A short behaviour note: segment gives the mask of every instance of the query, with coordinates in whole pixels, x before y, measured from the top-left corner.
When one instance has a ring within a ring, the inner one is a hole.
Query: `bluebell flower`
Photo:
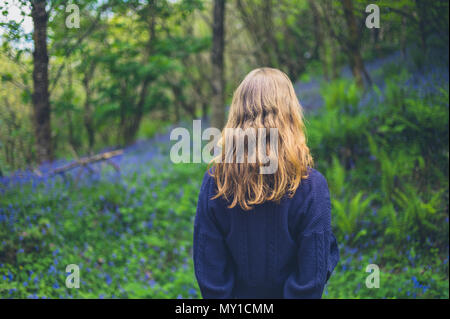
[[[48,273],[50,274],[56,272],[56,267],[55,269],[54,265],[51,265],[49,268]]]
[[[112,281],[111,277],[107,274],[105,276],[106,282],[108,286],[111,285]]]
[[[415,276],[411,276],[413,277],[411,278],[414,284],[414,288],[421,288],[422,286]]]
[[[191,296],[196,296],[197,292],[194,288],[190,288],[188,292]]]

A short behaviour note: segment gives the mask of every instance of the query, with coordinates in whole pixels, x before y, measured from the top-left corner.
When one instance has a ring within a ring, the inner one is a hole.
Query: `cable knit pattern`
[[[237,207],[229,209],[224,199],[210,199],[217,192],[214,180],[207,172],[203,180],[198,202],[194,226],[194,261],[195,273],[203,298],[321,298],[324,287],[339,260],[339,254],[336,239],[331,230],[331,205],[328,185],[323,175],[313,168],[308,168],[309,178],[303,179],[293,198],[285,198],[279,203],[268,202],[257,206],[252,211],[244,211]]]

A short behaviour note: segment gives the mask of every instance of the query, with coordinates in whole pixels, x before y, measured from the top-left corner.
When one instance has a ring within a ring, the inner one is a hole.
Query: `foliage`
[[[128,147],[122,157],[114,160],[121,168],[120,175],[111,169],[93,165],[94,173],[82,172],[80,176],[75,172],[51,179],[33,177],[28,183],[20,176],[3,179],[0,200],[0,275],[2,279],[0,293],[2,297],[55,298],[177,298],[200,298],[192,266],[192,230],[199,185],[206,166],[195,164],[172,164],[167,162],[169,140],[165,133]],[[428,170],[424,162],[427,149],[434,148],[449,153],[445,135],[434,140],[423,137],[430,145],[421,149],[422,138],[407,139],[419,127],[427,128],[428,136],[434,136],[448,125],[448,120],[427,113],[421,105],[427,105],[445,113],[442,96],[449,93],[441,89],[437,94],[420,99],[405,99],[409,107],[396,112],[393,121],[385,121],[396,105],[392,102],[369,112],[350,114],[337,107],[310,117],[308,127],[313,155],[320,158],[318,169],[327,177],[332,198],[333,225],[340,247],[341,259],[325,290],[324,298],[448,298],[448,181],[438,173],[448,164],[448,157],[435,158],[433,163],[440,169]],[[77,263],[81,269],[81,289],[65,289],[65,264]],[[365,267],[372,263],[379,264],[381,273],[380,289],[370,289],[365,287]],[[424,111],[426,123],[412,116],[417,112],[414,107]],[[353,149],[349,155],[338,150],[346,148]],[[405,87],[404,94],[411,95],[411,90]],[[421,183],[426,175],[431,183]],[[395,128],[401,123],[406,126],[402,129]],[[354,165],[345,165],[351,158]],[[379,121],[387,122],[383,128]]]
[[[192,263],[192,232],[198,192],[206,164],[174,164],[169,161],[169,128],[195,118],[207,118],[213,93],[209,52],[211,39],[210,25],[211,1],[169,1],[79,1],[82,29],[65,28],[65,1],[51,1],[48,34],[50,94],[53,139],[58,161],[41,165],[38,174],[29,167],[37,167],[32,115],[32,33],[26,33],[19,21],[0,22],[2,28],[0,56],[0,298],[200,298]],[[228,98],[246,73],[255,67],[274,66],[288,72],[291,79],[300,79],[300,96],[312,96],[311,111],[305,107],[308,142],[318,170],[326,177],[330,188],[333,228],[339,243],[341,259],[325,290],[324,298],[449,298],[449,230],[448,217],[449,131],[448,40],[448,1],[378,1],[382,15],[382,30],[359,29],[360,49],[374,84],[361,89],[350,76],[352,69],[347,65],[349,45],[340,39],[348,38],[342,4],[338,1],[243,1],[227,2],[225,66]],[[125,154],[111,160],[121,171],[101,163],[94,164],[52,177],[47,173],[82,155],[115,147],[124,147]],[[65,288],[67,264],[78,264],[81,271],[81,289]],[[368,264],[379,264],[381,275],[379,290],[365,287]],[[356,20],[363,27],[365,0],[354,1]],[[29,1],[18,0],[22,18],[29,18]],[[0,6],[3,16],[8,16],[8,7]]]
[[[161,164],[160,168],[152,167],[142,171],[135,171],[138,158],[150,158],[155,150],[148,151],[148,143],[137,149],[129,151],[128,158],[121,161],[121,175],[104,169],[101,180],[88,175],[81,183],[75,181],[74,174],[63,179],[23,186],[20,193],[13,188],[4,192],[1,198],[1,231],[0,236],[2,248],[0,252],[2,284],[0,291],[1,297],[34,297],[45,298],[70,297],[85,298],[112,297],[135,298],[147,297],[160,298],[175,298],[180,294],[185,297],[197,297],[197,293],[190,256],[192,248],[192,225],[200,181],[197,177],[204,172],[205,166]],[[65,266],[73,263],[79,265],[81,273],[81,289],[65,289]]]

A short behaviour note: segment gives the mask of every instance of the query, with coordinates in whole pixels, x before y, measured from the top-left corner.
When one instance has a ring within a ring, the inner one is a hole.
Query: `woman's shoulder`
[[[308,177],[302,181],[297,191],[291,212],[295,217],[297,222],[294,222],[302,233],[321,232],[330,230],[330,216],[331,207],[330,194],[326,178],[322,173],[315,169],[311,168],[309,171]]]
[[[307,177],[302,179],[298,188],[296,194],[301,197],[313,195],[314,193],[321,192],[328,192],[328,185],[327,181],[325,177],[321,172],[314,168],[308,166],[307,171]]]
[[[215,168],[211,167],[206,170],[203,176],[203,178],[201,186],[201,191],[202,193],[206,193],[208,194],[214,186],[215,184],[215,180],[213,175],[214,169]]]
[[[311,167],[308,167],[308,178],[310,182],[320,184],[326,184],[327,182],[325,176],[320,172],[316,169]]]
[[[214,175],[214,167],[212,167],[208,168],[204,173],[203,178],[203,183],[207,183],[211,181],[212,180],[214,180],[213,173]]]

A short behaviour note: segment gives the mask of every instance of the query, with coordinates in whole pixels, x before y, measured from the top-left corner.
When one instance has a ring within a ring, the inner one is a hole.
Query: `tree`
[[[95,29],[91,28],[86,32],[79,32],[79,38],[69,36],[61,37],[60,33],[69,33],[70,29],[62,26],[61,21],[65,20],[65,15],[60,13],[65,12],[67,2],[59,0],[19,0],[13,4],[6,2],[0,4],[3,15],[7,15],[10,7],[14,6],[21,11],[21,17],[30,15],[33,25],[32,38],[33,42],[32,63],[33,67],[32,74],[33,83],[30,89],[24,84],[24,95],[31,95],[33,126],[37,161],[42,163],[53,159],[56,140],[52,136],[52,130],[51,119],[55,106],[52,102],[52,92],[55,88],[67,63],[61,63],[56,73],[50,73],[49,56],[61,56],[67,59],[75,50],[81,46],[83,40]],[[16,36],[8,39],[13,41],[29,37],[29,34],[24,33],[20,27],[21,22],[9,21],[0,25],[5,26]],[[83,7],[89,4],[96,4],[94,0],[80,1],[76,4]],[[30,49],[15,49],[17,57]],[[52,41],[48,41],[48,29],[52,31]],[[108,4],[106,3],[97,10],[101,12]],[[75,38],[77,43],[68,43]],[[51,22],[49,16],[54,16]],[[46,46],[49,42],[50,49]]]
[[[212,70],[212,89],[213,93],[212,98],[212,111],[211,126],[220,129],[223,127],[225,122],[225,87],[224,64],[224,44],[225,32],[224,28],[225,10],[225,0],[214,0],[213,13],[212,38],[212,50],[211,54]]]
[[[344,15],[346,23],[348,30],[348,36],[345,42],[345,47],[348,54],[351,69],[357,83],[360,87],[364,87],[363,77],[365,77],[368,83],[371,84],[371,80],[365,68],[361,54],[360,49],[361,37],[361,33],[356,19],[353,10],[354,10],[352,0],[341,0],[342,5],[344,10]]]
[[[392,12],[402,18],[402,23],[408,26],[413,32],[410,33],[415,35],[415,40],[419,40],[419,43],[422,49],[426,51],[428,47],[427,42],[432,35],[437,36],[444,39],[448,39],[449,23],[448,17],[449,5],[449,0],[436,0],[432,1],[424,0],[403,0],[395,1],[381,0],[378,4],[381,8],[388,12]],[[435,43],[434,45],[442,43],[442,42]],[[417,38],[417,34],[420,36]]]
[[[144,112],[144,108],[148,93],[149,84],[154,80],[155,77],[153,73],[146,73],[143,77],[135,110],[131,115],[129,120],[123,128],[123,132],[125,143],[129,143],[135,140]],[[156,16],[155,0],[149,0],[146,7],[141,14],[145,22],[148,34],[148,38],[144,55],[144,64],[148,62],[153,52],[154,43],[156,40],[155,26]]]
[[[310,13],[306,9],[304,1],[288,1],[284,0],[280,1],[266,0],[237,0],[236,5],[240,18],[245,27],[246,31],[251,39],[254,50],[250,53],[255,56],[258,66],[266,66],[282,69],[294,82],[305,71],[306,59],[317,58],[315,46],[321,40],[312,36],[316,30],[317,25],[314,25],[314,20]]]
[[[47,30],[48,14],[45,7],[47,1],[34,0],[32,3],[31,15],[33,20],[34,29],[33,36],[34,47],[33,56],[33,88],[32,99],[34,114],[35,135],[38,160],[41,162],[53,160],[53,149],[52,144],[50,108],[49,93],[48,69],[49,61],[47,50]]]
[[[89,68],[85,72],[82,81],[85,92],[84,112],[83,119],[84,124],[88,137],[88,148],[90,153],[92,153],[94,147],[95,139],[95,132],[93,120],[92,101],[92,95],[91,80],[94,74],[96,66],[95,60],[92,59],[89,64]]]
[[[343,17],[347,31],[345,33],[340,31],[341,27],[338,21],[331,21],[330,16],[335,15],[331,13],[334,11],[333,2],[320,2],[320,14],[323,20],[325,21],[329,31],[333,38],[337,40],[347,56],[351,69],[353,75],[358,86],[364,87],[364,78],[369,86],[370,86],[372,82],[370,76],[365,68],[361,53],[361,44],[362,34],[361,29],[365,20],[363,15],[359,20],[355,15],[355,9],[352,0],[339,0],[343,10]]]

